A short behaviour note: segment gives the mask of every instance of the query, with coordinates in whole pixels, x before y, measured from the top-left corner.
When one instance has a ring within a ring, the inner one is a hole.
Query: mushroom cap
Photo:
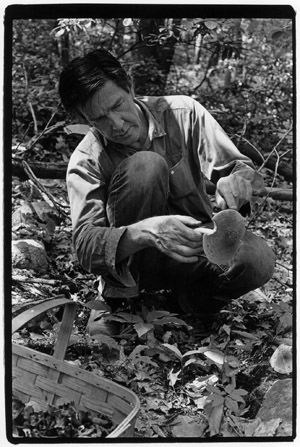
[[[227,264],[232,259],[239,249],[246,230],[245,225],[245,220],[237,210],[227,209],[216,214],[212,219],[216,227],[216,231],[211,234],[203,234],[203,247],[205,254],[210,262],[217,264]]]

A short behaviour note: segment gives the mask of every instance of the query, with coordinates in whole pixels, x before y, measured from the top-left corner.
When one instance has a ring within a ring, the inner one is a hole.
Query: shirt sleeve
[[[97,155],[97,148],[86,150],[80,150],[78,147],[73,153],[69,162],[67,174],[67,185],[71,211],[74,249],[78,259],[83,268],[89,272],[101,275],[109,275],[113,277],[116,282],[124,286],[134,286],[135,282],[130,273],[126,260],[116,264],[116,253],[119,241],[127,228],[118,228],[110,227],[106,215],[107,189],[106,183],[101,177],[101,172]]]
[[[240,153],[237,148],[222,128],[208,111],[199,103],[195,101],[194,104],[193,140],[195,143],[201,169],[207,179],[216,184],[220,178],[231,174],[236,173],[247,179],[251,178],[247,173],[255,171],[255,168],[250,158]],[[261,188],[263,184],[262,176],[256,172],[251,182],[254,191]]]

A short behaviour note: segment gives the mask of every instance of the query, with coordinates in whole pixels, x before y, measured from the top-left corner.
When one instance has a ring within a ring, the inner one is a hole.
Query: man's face
[[[92,124],[107,140],[129,146],[134,146],[138,143],[143,143],[145,139],[145,120],[141,111],[134,102],[132,92],[128,93],[110,80],[104,86],[91,96],[84,106],[80,110],[90,124]]]

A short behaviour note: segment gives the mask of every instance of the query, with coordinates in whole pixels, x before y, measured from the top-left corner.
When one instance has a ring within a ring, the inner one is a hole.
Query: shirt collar
[[[166,133],[163,128],[154,117],[145,104],[140,100],[136,98],[133,100],[138,104],[145,114],[148,121],[149,126],[148,129],[148,139],[149,139],[151,143],[153,139],[159,137],[166,135]]]

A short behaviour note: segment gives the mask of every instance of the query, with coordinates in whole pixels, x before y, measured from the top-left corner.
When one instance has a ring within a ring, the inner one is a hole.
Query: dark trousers
[[[209,262],[204,253],[196,263],[180,263],[163,254],[154,248],[144,249],[130,258],[130,269],[132,276],[139,282],[139,290],[146,289],[151,290],[172,289],[184,311],[189,312],[196,308],[200,311],[212,312],[227,302],[263,285],[270,279],[273,273],[275,262],[274,253],[265,241],[247,230],[240,249],[233,260],[227,266],[218,266]],[[116,227],[129,225],[149,217],[168,214],[169,172],[167,164],[163,157],[155,153],[144,151],[131,156],[121,163],[113,174],[109,187],[109,195],[107,207],[107,213],[110,224]]]

